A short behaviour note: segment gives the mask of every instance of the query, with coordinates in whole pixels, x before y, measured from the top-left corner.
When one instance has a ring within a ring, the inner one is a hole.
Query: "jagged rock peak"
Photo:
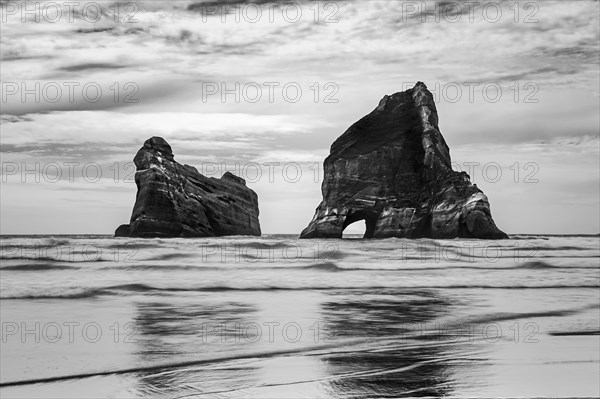
[[[164,156],[172,160],[174,158],[171,146],[161,137],[153,136],[153,137],[145,141],[143,147],[144,148],[156,151],[160,153]]]

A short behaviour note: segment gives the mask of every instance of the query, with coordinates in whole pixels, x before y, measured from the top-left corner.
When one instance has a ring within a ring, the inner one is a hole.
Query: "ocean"
[[[117,239],[110,236],[75,235],[71,236],[2,236],[0,317],[2,325],[0,395],[7,398],[56,397],[263,398],[515,397],[599,397],[600,389],[600,236],[513,235],[510,240],[492,241],[473,240],[387,239],[300,240],[291,235],[189,239]]]

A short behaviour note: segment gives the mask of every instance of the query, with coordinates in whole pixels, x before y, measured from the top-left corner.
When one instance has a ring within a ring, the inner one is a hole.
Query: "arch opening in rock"
[[[351,234],[360,234],[360,231],[364,231],[363,238],[374,238],[375,227],[377,219],[376,215],[371,215],[363,211],[357,211],[359,212],[350,213],[346,218],[343,225],[342,230],[342,238],[344,238],[344,234],[348,235]],[[361,221],[364,221],[364,230],[360,230],[356,224]],[[347,227],[354,224],[356,225],[346,231]]]

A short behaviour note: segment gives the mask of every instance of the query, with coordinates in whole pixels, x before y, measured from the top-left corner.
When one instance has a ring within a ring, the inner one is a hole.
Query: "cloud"
[[[79,64],[61,67],[59,71],[70,72],[76,72],[93,70],[110,69],[116,69],[125,68],[126,65],[117,64],[113,63],[82,63],[84,64]]]
[[[33,27],[8,21],[6,33],[19,39],[3,42],[3,54],[12,59],[53,55],[60,51],[62,57],[85,64],[103,63],[121,65],[125,59],[129,65],[151,65],[155,68],[173,73],[195,74],[201,65],[204,74],[225,76],[229,79],[239,79],[255,73],[284,75],[293,68],[292,75],[307,74],[316,66],[323,74],[344,77],[344,69],[327,61],[335,60],[343,64],[361,63],[360,73],[371,73],[400,64],[407,70],[413,65],[428,65],[421,80],[436,79],[442,74],[454,81],[532,77],[550,83],[566,73],[578,77],[578,72],[598,64],[597,36],[597,2],[580,1],[566,7],[559,2],[543,2],[537,10],[521,9],[518,24],[510,3],[482,2],[471,8],[462,2],[430,2],[414,3],[419,12],[412,14],[404,2],[365,1],[332,3],[335,8],[321,7],[317,15],[309,2],[301,2],[302,17],[297,21],[283,16],[281,4],[272,12],[274,5],[266,1],[246,2],[236,0],[223,2],[176,2],[170,5],[160,2],[140,2],[134,23],[113,20],[107,8],[105,18],[93,25],[80,18],[69,24],[39,24]],[[240,10],[249,4],[261,6],[262,16],[255,24]],[[229,10],[234,16],[206,15],[196,12],[214,6]],[[490,22],[488,3],[501,5],[502,18],[497,22]],[[39,70],[38,75],[61,71],[66,66],[52,63]],[[243,56],[246,69],[232,68],[231,59],[236,56]],[[94,47],[97,59],[90,62],[88,49]],[[197,56],[203,54],[212,56],[209,63]],[[348,78],[355,79],[360,76],[350,71]],[[5,77],[20,67],[2,72]],[[94,42],[105,42],[111,45],[95,46]],[[553,70],[543,70],[553,64]],[[471,62],[476,55],[478,63]],[[516,69],[518,73],[506,73]]]
[[[130,160],[147,138],[160,135],[171,144],[177,158],[202,160],[229,159],[247,160],[277,146],[277,142],[289,136],[311,131],[313,126],[289,116],[271,115],[177,113],[124,113],[108,111],[72,111],[28,115],[24,117],[10,116],[3,117],[7,122],[3,126],[1,150],[7,160],[13,161],[19,158],[35,158],[47,161],[84,160],[99,162],[110,160]]]
[[[93,33],[110,32],[114,30],[116,28],[112,27],[104,27],[102,28],[80,28],[75,30],[76,33],[85,33],[83,34]]]
[[[1,116],[0,114],[0,124],[9,123],[16,123],[20,122],[33,121],[31,117],[6,114],[2,114]]]

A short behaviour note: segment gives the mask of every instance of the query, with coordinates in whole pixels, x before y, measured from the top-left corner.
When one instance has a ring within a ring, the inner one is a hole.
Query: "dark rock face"
[[[351,223],[364,219],[366,223],[365,238],[405,237],[502,239],[509,237],[497,228],[491,216],[490,207],[487,197],[469,179],[467,173],[452,171],[448,147],[438,128],[438,116],[432,95],[420,81],[412,89],[384,97],[375,110],[354,124],[332,144],[330,154],[324,162],[324,180],[322,186],[323,199],[309,225],[301,234],[301,238],[341,238],[343,230]]]
[[[254,191],[247,187],[244,179],[227,172],[220,179],[204,177],[194,167],[177,163],[168,142],[159,137],[153,137],[146,141],[134,158],[136,168],[135,181],[138,189],[135,204],[129,224],[120,226],[115,232],[116,237],[203,237],[233,235],[261,235],[259,222],[258,197]]]

